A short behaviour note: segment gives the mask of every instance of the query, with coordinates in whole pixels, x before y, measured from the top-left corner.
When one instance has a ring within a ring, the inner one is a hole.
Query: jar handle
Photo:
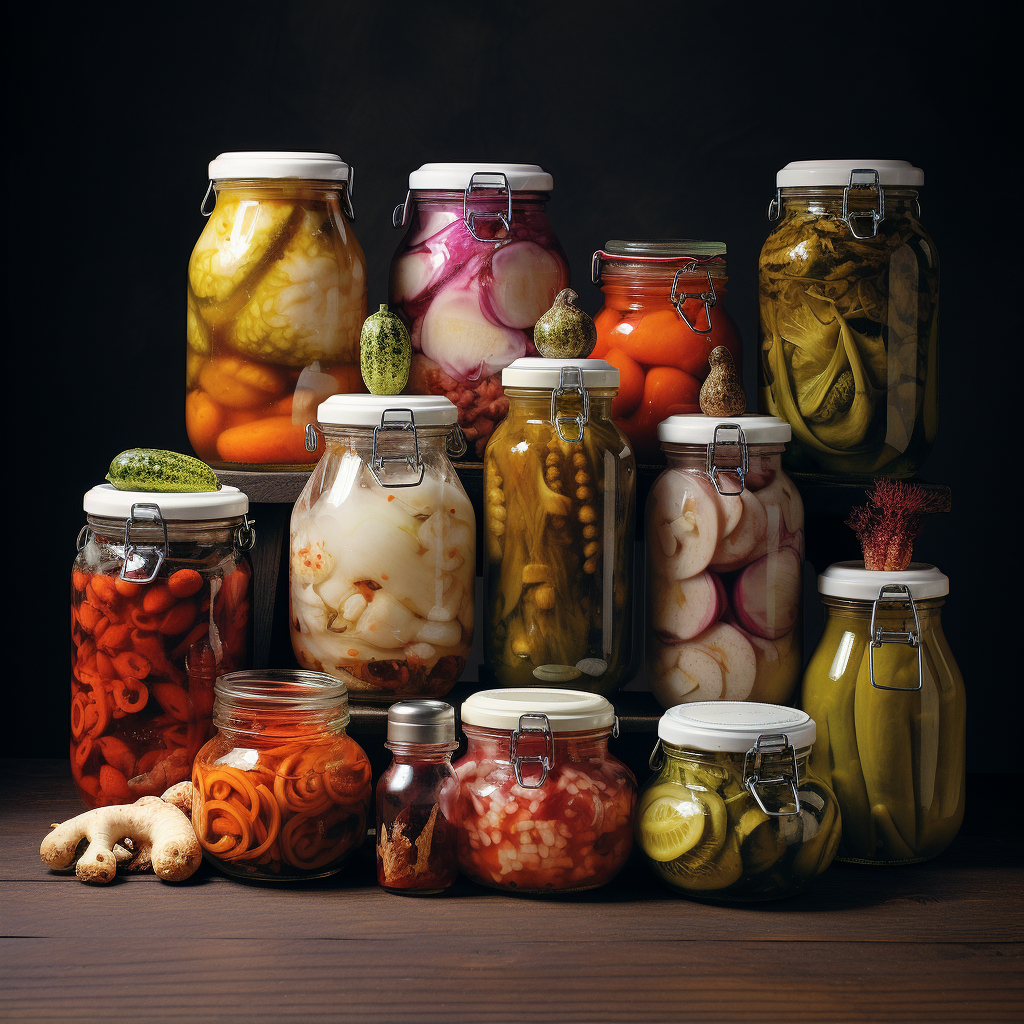
[[[722,496],[736,496],[742,494],[745,487],[745,480],[749,467],[749,451],[744,432],[740,425],[735,423],[720,423],[715,426],[712,442],[707,446],[706,471],[717,492]],[[737,445],[740,449],[740,465],[735,467],[718,467],[716,459],[716,447],[722,444]],[[719,481],[719,474],[724,470],[728,472],[733,472],[739,479],[740,486],[738,491],[723,491]],[[719,431],[735,430],[737,435],[735,441],[719,441]]]
[[[347,177],[344,186],[340,191],[345,215],[350,222],[354,222],[356,218],[355,216],[352,198],[354,190],[354,167],[349,163]]]
[[[119,575],[121,580],[141,584],[148,584],[156,578],[160,568],[168,554],[168,538],[167,527],[159,505],[152,503],[133,503],[125,527],[123,544],[124,556]],[[131,542],[131,531],[137,518],[147,518],[139,514],[143,511],[147,513],[153,525],[159,525],[162,529],[163,536],[162,551],[152,547],[141,547]],[[155,562],[152,569],[145,575],[140,575],[148,570],[147,557],[142,551],[155,555]],[[140,568],[129,571],[128,565],[137,559],[141,562]]]
[[[754,798],[761,811],[770,817],[791,817],[799,814],[801,805],[797,784],[798,770],[796,751],[785,734],[763,734],[758,737],[753,747],[748,750],[744,758],[743,779],[744,786]],[[788,784],[796,808],[791,811],[772,811],[767,808],[758,788]],[[777,773],[765,778],[761,777],[765,757],[791,756],[791,770],[788,764]]]
[[[235,545],[239,551],[251,551],[255,545],[256,541],[255,520],[250,520],[247,514],[243,514],[243,524],[238,527],[235,532]]]
[[[544,785],[549,771],[554,766],[554,754],[553,737],[548,716],[542,713],[528,713],[520,716],[518,728],[512,733],[510,744],[510,756],[517,784],[526,789],[539,789]],[[525,733],[544,735],[545,739],[545,751],[543,755],[519,755],[518,750],[518,740]],[[536,784],[528,784],[523,779],[520,766],[526,762],[541,764],[541,778]],[[542,723],[538,726],[523,725],[528,719]]]
[[[918,614],[909,586],[905,584],[885,584],[880,587],[878,595],[873,603],[870,627],[869,662],[869,675],[871,686],[881,690],[915,692],[923,689],[923,646],[921,642],[921,629]],[[910,687],[890,686],[876,682],[874,663],[874,651],[886,643],[893,644],[904,644],[916,649],[918,657],[918,685]],[[876,628],[876,615],[879,603],[884,600],[902,600],[905,598],[909,603],[914,619],[914,629],[908,632],[892,631],[883,631],[880,626]]]
[[[770,200],[767,211],[767,215],[770,222],[775,222],[781,216],[782,208],[781,188],[777,187],[775,196]]]
[[[456,423],[446,439],[446,451],[448,455],[454,458],[458,458],[465,454],[468,449],[468,444],[464,433],[461,427]]]
[[[472,174],[468,186],[464,191],[463,220],[472,237],[477,241],[489,244],[496,244],[504,239],[510,230],[513,215],[512,206],[512,191],[507,176],[501,172],[478,171]],[[479,189],[489,188],[498,190],[497,195],[504,193],[507,197],[507,209],[506,213],[498,212],[477,214],[468,211],[468,201],[474,188]],[[501,221],[505,229],[506,235],[498,238],[482,238],[475,233],[474,226],[477,217],[481,219]],[[474,181],[478,176],[500,178],[502,183],[487,184]]]
[[[655,744],[648,761],[650,769],[656,772],[660,770],[664,764],[664,751],[662,747],[662,742],[659,736]]]
[[[371,457],[369,468],[379,486],[389,488],[410,487],[417,486],[422,482],[426,467],[420,456],[417,431],[412,411],[408,409],[395,408],[382,411],[380,424],[374,427]],[[396,456],[377,455],[378,436],[381,431],[387,432],[396,431],[411,431],[413,436],[414,455]],[[418,470],[418,476],[414,481],[385,483],[378,474],[387,463],[404,463],[411,472]],[[408,419],[386,422],[386,416],[390,413],[405,413]]]
[[[711,315],[711,309],[717,304],[717,296],[709,268],[705,268],[709,287],[708,291],[688,293],[682,292],[677,292],[679,278],[688,268],[680,268],[674,274],[670,296],[670,301],[675,308],[677,313],[692,332],[700,334],[708,334],[712,332]],[[689,320],[682,308],[685,300],[693,298],[700,299],[704,304],[708,327],[703,329],[698,327]]]
[[[411,190],[408,190],[404,203],[400,203],[394,208],[392,218],[394,228],[404,227],[408,220],[409,210],[411,202]]]
[[[206,207],[208,200],[212,192],[215,206],[217,197],[216,188],[214,181],[210,180],[205,194],[200,206],[200,213],[204,218],[208,218],[212,213],[214,208],[212,206],[208,211]]]
[[[849,184],[843,189],[842,212],[842,219],[846,223],[855,239],[864,239],[876,237],[879,223],[884,219],[884,191],[879,182],[879,175],[877,170],[869,168],[851,169]],[[877,191],[878,201],[878,207],[862,213],[850,213],[848,209],[849,194],[851,189],[869,189],[873,188]],[[872,223],[871,233],[860,234],[855,225],[855,221],[870,219]],[[857,175],[873,177],[871,181],[855,181]]]
[[[566,443],[579,443],[583,441],[585,426],[589,419],[589,394],[582,382],[582,372],[578,366],[561,366],[558,385],[552,392],[550,411],[550,419],[556,430],[558,437]],[[558,398],[569,393],[578,393],[581,397],[582,407],[580,413],[574,416],[558,416]],[[576,424],[578,437],[570,437],[563,433],[563,425]]]

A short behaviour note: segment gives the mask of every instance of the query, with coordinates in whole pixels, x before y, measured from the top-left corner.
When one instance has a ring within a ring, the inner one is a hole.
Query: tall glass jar
[[[786,703],[799,682],[802,665],[802,575],[804,548],[804,512],[800,494],[781,466],[782,454],[790,437],[789,425],[771,416],[745,415],[727,421],[701,415],[670,416],[657,430],[669,464],[649,493],[646,516],[646,672],[651,691],[664,708],[691,701],[736,700]]]
[[[620,370],[620,388],[612,409],[616,422],[630,439],[640,462],[661,461],[657,438],[657,425],[671,414],[699,412],[699,388],[709,371],[708,357],[713,348],[724,345],[730,352],[739,371],[743,370],[739,331],[724,305],[727,288],[726,245],[722,242],[666,239],[660,240],[609,241],[592,258],[592,279],[604,292],[604,305],[596,317],[597,343],[593,356],[605,359]]]
[[[867,571],[859,561],[833,564],[818,579],[826,615],[825,630],[804,675],[800,703],[818,724],[819,740],[812,755],[812,768],[833,787],[843,812],[843,833],[838,858],[865,864],[915,863],[936,856],[948,846],[961,826],[965,805],[965,690],[961,675],[942,630],[941,609],[948,591],[948,579],[932,565],[914,564],[902,572]]]
[[[189,778],[194,755],[210,735],[214,680],[219,673],[244,667],[247,663],[251,569],[247,553],[256,537],[247,519],[248,500],[237,488],[224,486],[219,491],[175,494],[123,491],[104,483],[88,491],[83,502],[88,522],[79,535],[79,550],[72,569],[71,606],[72,671],[71,678],[71,766],[76,785],[87,807],[132,802],[142,796],[162,794],[168,787]]]
[[[603,360],[519,359],[502,373],[510,402],[509,415],[490,438],[484,460],[486,628],[484,646],[486,668],[503,687],[563,684],[607,694],[628,680],[633,657],[632,594],[636,470],[631,447],[610,416],[620,374]]]
[[[447,455],[465,450],[456,425],[456,409],[447,399],[422,396],[338,395],[321,405],[317,413],[327,448],[296,502],[291,517],[290,562],[290,627],[293,650],[300,665],[337,676],[359,700],[388,701],[403,697],[444,696],[459,679],[471,650],[474,622],[476,527],[474,510]]]
[[[459,863],[463,874],[481,884],[515,892],[579,891],[605,885],[621,870],[631,852],[636,783],[631,771],[608,751],[609,736],[619,735],[613,706],[604,698],[578,690],[532,689],[494,690],[475,693],[462,705],[462,720],[468,743],[467,753],[454,765],[461,784],[460,806]]]
[[[501,387],[501,371],[518,357],[537,354],[533,344],[533,326],[569,281],[568,263],[545,210],[553,185],[552,176],[535,164],[472,163],[430,163],[411,173],[406,201],[394,210],[394,224],[408,228],[391,265],[389,304],[410,327],[413,355],[408,392],[445,396],[459,408],[459,422],[474,457],[481,457],[490,435],[509,408]]]
[[[352,231],[352,168],[333,153],[242,152],[222,154],[209,164],[210,186],[202,210],[209,218],[189,260],[187,317],[186,424],[189,440],[199,457],[213,465],[270,469],[315,463],[322,451],[308,452],[304,445],[306,424],[315,423],[316,406],[332,393],[364,391],[359,365],[359,334],[367,312],[365,257]],[[212,194],[216,201],[211,213],[207,207]]]
[[[826,160],[793,162],[778,172],[776,197],[768,210],[774,224],[759,257],[761,409],[790,422],[794,440],[787,453],[787,466],[797,472],[857,477],[914,475],[930,451],[936,431],[939,262],[936,247],[921,224],[918,192],[924,173],[903,161]]]

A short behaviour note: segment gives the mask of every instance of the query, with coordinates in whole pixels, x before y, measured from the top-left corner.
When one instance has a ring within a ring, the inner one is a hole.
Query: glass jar
[[[162,493],[123,491],[104,483],[89,490],[83,501],[88,523],[81,531],[71,579],[71,766],[77,788],[87,807],[132,802],[142,796],[162,794],[168,787],[189,778],[194,755],[210,735],[214,680],[218,673],[247,665],[251,569],[247,553],[256,538],[247,518],[248,500],[237,488],[225,486],[210,492]]]
[[[500,380],[501,371],[518,357],[537,354],[533,344],[533,326],[570,280],[567,260],[547,216],[546,207],[553,185],[552,177],[535,164],[430,163],[411,173],[406,201],[394,210],[394,224],[408,229],[391,263],[389,306],[401,316],[410,329],[413,353],[408,392],[445,396],[455,404],[472,454],[479,459],[495,426],[505,416],[508,406]]]
[[[464,450],[456,423],[456,409],[447,399],[422,396],[342,395],[327,400],[317,412],[328,446],[295,504],[291,518],[290,591],[290,633],[298,664],[336,676],[362,701],[388,701],[403,697],[444,696],[460,678],[471,649],[473,637],[476,527],[474,511],[447,455],[447,445]]]
[[[699,389],[709,370],[708,356],[714,347],[725,346],[732,355],[738,371],[742,374],[742,352],[738,328],[725,307],[727,276],[725,243],[693,240],[613,241],[592,255],[592,279],[604,292],[604,303],[595,320],[597,343],[593,356],[603,358],[620,370],[620,389],[613,406],[613,417],[633,444],[639,462],[661,462],[657,438],[657,425],[671,414],[700,412]]]
[[[833,861],[843,826],[833,791],[816,777],[808,760],[815,740],[815,723],[802,711],[761,703],[717,701],[683,705],[668,710],[661,718],[651,766],[656,773],[641,790],[636,813],[636,839],[654,872],[672,889],[695,898],[744,901],[777,899],[799,893]]]
[[[930,451],[936,432],[936,413],[939,265],[935,246],[919,221],[918,190],[924,174],[904,161],[825,161],[792,162],[778,173],[776,197],[769,206],[769,218],[776,221],[762,249],[759,264],[761,409],[790,421],[794,435],[786,466],[800,472],[859,477],[914,475]]]
[[[361,327],[367,313],[365,257],[352,231],[352,168],[332,153],[247,152],[222,154],[209,165],[210,185],[202,210],[209,218],[189,261],[185,414],[188,437],[198,456],[212,465],[269,469],[309,465],[323,452],[307,452],[304,442],[306,424],[315,422],[316,406],[334,392],[365,392],[360,372],[359,343]],[[210,214],[206,206],[212,192],[217,202]]]
[[[575,690],[531,689],[493,690],[475,693],[462,705],[462,721],[468,744],[466,755],[454,765],[461,784],[460,802],[459,863],[463,873],[480,884],[518,892],[579,891],[607,884],[625,864],[631,850],[636,781],[629,769],[608,751],[608,736],[619,734],[613,706],[603,697]]]
[[[965,805],[965,687],[941,626],[941,612],[949,580],[933,566],[917,563],[900,572],[864,570],[862,561],[832,564],[818,579],[826,614],[825,630],[805,672],[800,703],[819,725],[820,739],[812,755],[812,768],[833,787],[843,812],[843,833],[838,858],[864,864],[916,863],[936,856],[950,844],[962,824]]]
[[[784,703],[793,695],[802,670],[802,574],[804,550],[804,511],[799,492],[780,464],[791,427],[774,417],[745,415],[726,421],[698,414],[670,417],[658,427],[668,465],[651,488],[646,507],[646,673],[652,693],[666,709],[683,702],[723,699]]]
[[[502,686],[567,684],[607,694],[628,680],[632,661],[632,590],[636,465],[629,443],[610,418],[618,381],[618,371],[602,360],[558,360],[525,357],[502,372],[510,402],[509,415],[491,437],[484,459],[485,543],[484,575],[488,626],[484,638],[485,667]]]
[[[192,823],[207,860],[227,874],[249,879],[286,880],[326,877],[339,871],[350,853],[364,842],[372,792],[370,766],[363,749],[345,733],[349,718],[345,684],[322,673],[290,670],[261,670],[229,673],[216,679],[213,723],[218,731],[197,754],[192,771],[193,788]]]
[[[377,876],[380,886],[395,892],[422,894],[439,893],[454,883],[458,869],[457,846],[459,783],[451,763],[452,752],[457,748],[454,709],[446,703],[430,700],[398,702],[388,709],[387,746],[394,758],[379,780],[376,791],[377,829]]]

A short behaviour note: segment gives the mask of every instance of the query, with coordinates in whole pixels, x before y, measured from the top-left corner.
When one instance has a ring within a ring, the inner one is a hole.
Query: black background
[[[922,217],[941,258],[939,436],[922,476],[952,485],[953,513],[929,523],[916,551],[952,578],[943,623],[969,689],[969,770],[1016,770],[1020,616],[1019,493],[1020,171],[1012,162],[1019,125],[1019,59],[1004,52],[1007,29],[990,7],[961,8],[948,23],[929,6],[860,5],[837,15],[783,5],[620,3],[421,5],[310,3],[139,6],[118,17],[102,5],[70,17],[54,9],[24,12],[7,39],[18,69],[7,95],[8,269],[5,276],[9,465],[7,551],[8,743],[13,755],[67,756],[67,578],[85,490],[102,479],[112,455],[133,445],[189,451],[183,424],[184,288],[188,256],[203,224],[199,213],[209,159],[225,149],[288,149],[336,151],[356,167],[355,230],[368,258],[370,307],[386,299],[388,263],[400,236],[391,227],[391,210],[405,195],[408,172],[424,161],[483,159],[538,162],[555,177],[549,213],[567,253],[583,307],[596,313],[601,293],[588,282],[590,253],[610,238],[687,236],[729,243],[729,307],[744,336],[748,395],[753,395],[756,336],[756,264],[777,169],[791,160],[824,157],[907,159],[926,170]]]

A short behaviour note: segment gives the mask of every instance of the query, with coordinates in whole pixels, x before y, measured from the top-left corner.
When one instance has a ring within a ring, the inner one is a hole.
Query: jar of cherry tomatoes
[[[480,691],[462,704],[462,720],[469,747],[455,767],[461,786],[460,799],[459,866],[475,882],[509,891],[536,893],[588,890],[608,883],[624,865],[632,847],[632,822],[637,789],[633,773],[608,751],[609,737],[619,735],[614,708],[603,696],[572,690],[529,688]]]
[[[742,373],[740,333],[724,305],[727,285],[726,245],[720,241],[670,240],[611,240],[592,257],[592,279],[604,292],[604,305],[596,317],[597,343],[592,357],[605,359],[620,370],[620,386],[612,411],[616,422],[632,442],[639,462],[660,462],[657,425],[671,414],[699,412],[699,388],[709,371],[708,357],[713,348],[724,345],[732,355],[738,371]]]
[[[252,572],[246,552],[255,544],[255,533],[247,518],[248,500],[237,488],[226,486],[217,491],[174,494],[124,491],[105,484],[92,488],[83,499],[88,522],[82,529],[72,573],[71,608],[72,667],[71,684],[71,765],[78,791],[88,807],[131,802],[144,795],[159,795],[169,786],[188,779],[195,754],[210,736],[214,681],[218,673],[246,666]]]

